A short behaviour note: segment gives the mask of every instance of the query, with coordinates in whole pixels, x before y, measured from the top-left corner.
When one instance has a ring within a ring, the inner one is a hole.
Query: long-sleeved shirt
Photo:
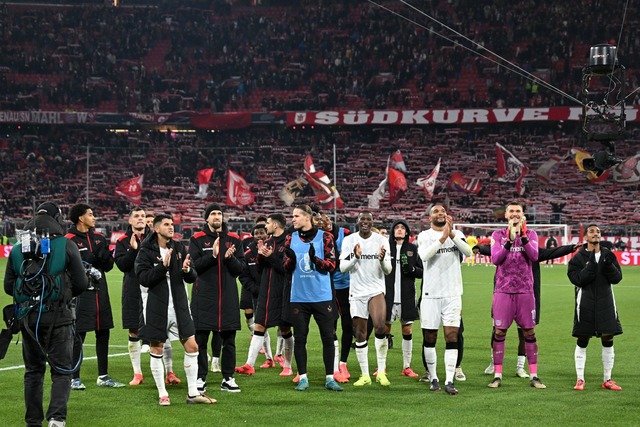
[[[527,230],[528,243],[523,245],[521,238],[518,235],[513,243],[509,243],[507,232],[506,228],[493,232],[491,250],[492,262],[496,265],[495,282],[495,293],[533,293],[533,282],[532,263],[538,261],[538,238],[536,232],[532,230]]]
[[[390,256],[390,247],[389,240],[377,233],[373,233],[366,239],[361,237],[359,233],[354,233],[345,237],[342,246],[342,252],[340,256],[340,268],[343,273],[350,272],[350,289],[349,296],[350,300],[357,299],[367,299],[379,294],[386,292],[385,275],[389,274],[392,270],[392,266]],[[361,250],[361,255],[359,259],[354,256],[354,247],[359,243]],[[378,257],[380,249],[383,245],[386,251],[384,258],[381,263]]]

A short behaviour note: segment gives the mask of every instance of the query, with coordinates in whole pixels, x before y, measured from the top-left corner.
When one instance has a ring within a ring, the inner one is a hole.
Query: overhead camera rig
[[[582,83],[582,101],[583,105],[582,118],[583,123],[582,132],[587,141],[598,141],[604,146],[603,150],[595,153],[592,158],[583,159],[583,167],[600,175],[609,168],[623,162],[615,156],[615,141],[626,139],[625,88],[625,67],[620,64],[617,57],[617,47],[610,44],[600,44],[591,47],[589,54],[589,64],[583,68]]]

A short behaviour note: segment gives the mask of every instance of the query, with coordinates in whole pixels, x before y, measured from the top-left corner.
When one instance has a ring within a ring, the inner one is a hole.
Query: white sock
[[[249,349],[248,356],[246,363],[253,367],[259,354],[259,353],[264,341],[264,337],[259,336],[254,334],[251,340]]]
[[[283,351],[284,344],[284,340],[282,337],[282,333],[280,329],[281,328],[277,328],[277,340],[276,355],[282,355],[284,350]]]
[[[526,357],[525,355],[518,355],[517,360],[517,370],[524,369],[524,368]]]
[[[407,340],[403,339],[402,341],[403,363],[403,369],[409,368],[411,364],[412,356],[412,346],[413,342],[412,339]]]
[[[269,331],[265,331],[264,339],[263,343],[263,347],[265,351],[265,355],[267,360],[273,360],[273,354],[271,349],[270,340],[270,336],[268,332]]]
[[[386,373],[386,361],[388,349],[388,340],[386,337],[382,338],[375,337],[375,344],[376,352],[378,367],[378,372]]]
[[[142,374],[141,367],[141,360],[140,353],[141,345],[139,340],[133,341],[129,340],[128,345],[128,351],[130,358],[131,363],[133,368],[134,374]]]
[[[607,381],[611,380],[611,374],[614,364],[614,358],[615,358],[613,345],[612,347],[602,347],[603,376],[603,382],[607,382]]]
[[[437,371],[437,356],[435,347],[423,347],[424,354],[425,356],[425,360],[427,364],[427,368],[429,372],[431,381],[435,379],[438,380]]]
[[[445,349],[445,353],[444,358],[446,370],[445,384],[449,383],[453,383],[453,377],[454,379],[456,365],[458,354],[458,349]]]
[[[159,394],[159,397],[168,396],[165,384],[165,378],[163,362],[162,356],[151,353],[150,356],[150,367],[152,375],[156,384],[157,389]]]
[[[586,362],[587,350],[586,348],[582,348],[576,345],[574,355],[575,367],[576,371],[577,379],[580,379],[584,381],[584,374]]]
[[[291,368],[292,358],[293,357],[294,339],[292,335],[291,337],[284,339],[283,337],[283,348],[284,364],[284,368]]]
[[[193,397],[198,395],[199,393],[197,389],[198,357],[198,352],[193,353],[189,353],[185,351],[184,356],[184,367],[187,380],[188,390],[188,395]]]
[[[336,340],[334,340],[334,365],[333,363],[334,368],[334,372],[339,371],[339,359],[340,355],[339,346],[339,342],[336,338]]]
[[[251,318],[246,318],[246,320],[247,326],[253,336],[254,331],[255,321],[255,317],[253,316],[249,317]]]
[[[369,376],[368,348],[367,342],[356,343],[356,348],[355,350],[357,359],[361,368],[361,372],[363,376]]]
[[[170,372],[174,372],[173,370],[172,351],[172,346],[170,341],[166,340],[163,347],[163,359],[167,375]]]

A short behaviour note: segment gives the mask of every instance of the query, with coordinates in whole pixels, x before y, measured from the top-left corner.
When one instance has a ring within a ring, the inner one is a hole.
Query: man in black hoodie
[[[74,358],[80,358],[82,353],[82,347],[88,331],[95,331],[96,341],[96,353],[98,364],[98,377],[95,383],[100,387],[124,387],[123,383],[114,380],[108,376],[108,358],[110,331],[114,326],[106,277],[106,273],[113,268],[114,260],[110,251],[104,235],[95,231],[95,217],[90,206],[85,204],[77,204],[71,208],[69,217],[73,225],[65,236],[77,245],[86,268],[93,268],[89,274],[89,291],[80,295],[77,300],[77,338],[74,347]],[[73,375],[72,390],[82,390],[86,388],[80,378],[80,365]]]
[[[387,309],[386,322],[386,334],[390,335],[392,321],[397,320],[401,321],[403,339],[402,343],[403,361],[402,375],[414,378],[419,377],[410,367],[412,355],[412,324],[419,316],[416,301],[416,295],[415,278],[422,278],[423,273],[422,262],[418,255],[417,246],[409,242],[410,228],[407,222],[403,220],[397,220],[392,225],[389,238],[392,269],[391,273],[385,276],[386,288],[385,296]]]
[[[45,417],[43,409],[43,385],[47,361],[51,368],[51,386],[50,401],[46,416],[50,426],[65,426],[67,414],[67,402],[69,397],[71,381],[71,372],[73,368],[74,316],[71,306],[72,299],[87,289],[88,281],[77,246],[63,236],[62,216],[58,207],[49,201],[39,206],[36,211],[36,216],[27,223],[25,229],[34,231],[39,236],[48,235],[50,243],[50,250],[45,259],[47,265],[45,274],[37,270],[35,275],[26,276],[28,263],[20,242],[14,246],[10,254],[5,272],[4,289],[6,293],[13,296],[16,303],[16,312],[22,334],[22,345],[25,368],[24,379],[24,391],[26,411],[25,421],[28,426],[41,426]],[[36,301],[33,297],[49,290],[46,284],[60,286],[56,295]],[[27,285],[34,286],[30,293]]]
[[[223,218],[222,207],[216,204],[211,204],[206,207],[204,214],[205,224],[202,230],[194,234],[190,240],[189,253],[198,276],[193,288],[192,295],[191,310],[196,330],[196,338],[199,348],[198,371],[198,387],[201,392],[206,391],[206,378],[208,371],[207,348],[210,333],[219,334],[222,339],[221,368],[223,379],[220,386],[220,391],[241,392],[233,377],[236,363],[236,350],[235,339],[237,331],[241,329],[238,289],[236,279],[245,269],[244,255],[241,241],[235,233],[229,233]]]

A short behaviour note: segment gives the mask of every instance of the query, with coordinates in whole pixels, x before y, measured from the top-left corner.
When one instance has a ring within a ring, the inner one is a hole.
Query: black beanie
[[[204,214],[204,219],[206,220],[209,218],[208,217],[212,211],[218,211],[223,212],[222,208],[220,205],[213,203],[206,206]]]
[[[60,217],[61,213],[60,209],[54,203],[50,202],[45,202],[38,206],[36,210],[36,215],[41,214],[45,214],[57,220]]]

